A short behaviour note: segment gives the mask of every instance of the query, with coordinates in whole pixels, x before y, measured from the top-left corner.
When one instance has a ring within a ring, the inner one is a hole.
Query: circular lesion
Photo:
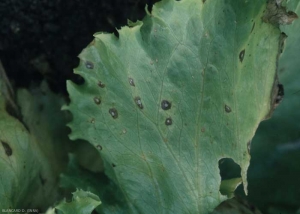
[[[85,65],[87,69],[93,69],[94,67],[94,63],[93,63],[90,61],[85,61]]]
[[[161,104],[161,108],[164,110],[168,110],[171,109],[172,104],[170,104],[172,103],[167,100],[162,100]]]
[[[166,118],[165,123],[165,125],[170,126],[168,125],[172,125],[173,121],[171,117],[167,117],[169,118]]]
[[[112,117],[114,119],[118,118],[118,112],[116,108],[110,108],[109,111],[109,113]]]

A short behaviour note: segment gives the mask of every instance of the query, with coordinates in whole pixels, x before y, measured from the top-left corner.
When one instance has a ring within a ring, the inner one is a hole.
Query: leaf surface
[[[73,193],[73,197],[71,202],[61,202],[58,206],[57,204],[56,209],[60,210],[62,214],[91,214],[94,209],[99,205],[101,204],[101,202],[98,196],[90,192],[88,192],[81,190],[77,190],[77,191]]]
[[[96,207],[96,211],[100,214],[111,214],[124,213],[124,214],[128,213],[128,209],[127,204],[125,200],[117,186],[102,173],[97,173],[90,171],[86,169],[81,166],[79,160],[74,155],[70,155],[70,159],[67,171],[62,174],[60,180],[60,186],[64,188],[75,192],[77,188],[87,191],[91,192],[95,194],[101,198],[101,205]]]
[[[298,18],[292,25],[286,26],[282,26],[281,30],[287,34],[285,48],[280,58],[278,67],[279,73],[279,80],[284,86],[284,98],[271,119],[262,123],[258,129],[252,142],[252,146],[251,151],[252,157],[248,175],[249,177],[249,199],[256,203],[266,213],[295,213],[300,206],[300,188],[299,181],[300,167],[299,163],[300,151],[300,136],[299,132],[300,128],[300,113],[299,109],[300,103],[300,77],[299,72],[300,62],[297,57],[300,52],[300,37],[299,33],[300,27],[300,21]],[[296,0],[290,0],[287,5],[288,9],[300,14],[300,3]]]
[[[65,120],[64,113],[60,111],[60,105],[64,102],[61,98],[51,93],[47,86],[44,82],[41,87],[33,92],[24,89],[18,90],[18,103],[21,108],[22,120],[10,115],[7,110],[7,102],[1,91],[0,96],[0,199],[0,209],[34,209],[45,210],[53,203],[60,198],[58,191],[58,176],[66,165],[67,159],[64,144],[69,141],[66,136]],[[2,83],[0,78],[0,84]]]
[[[142,22],[130,23],[130,27],[123,27],[119,32],[119,38],[111,34],[97,33],[94,40],[80,55],[80,65],[74,71],[85,79],[85,83],[80,86],[68,81],[67,86],[71,99],[71,104],[64,108],[72,112],[73,120],[69,125],[72,130],[71,139],[85,139],[97,148],[101,154],[105,165],[105,172],[120,188],[129,208],[129,213],[207,213],[227,198],[219,192],[221,179],[217,162],[222,158],[231,158],[241,166],[241,175],[246,191],[247,187],[246,174],[250,158],[246,144],[251,140],[260,121],[266,117],[271,109],[273,85],[275,80],[276,62],[280,32],[278,28],[263,22],[261,18],[266,7],[265,2],[260,0],[248,1],[223,0],[217,1],[181,0],[183,1],[166,0],[156,4]]]

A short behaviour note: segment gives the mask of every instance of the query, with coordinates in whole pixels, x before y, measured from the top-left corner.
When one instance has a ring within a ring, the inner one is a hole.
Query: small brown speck
[[[98,81],[98,86],[102,88],[106,87],[105,86],[105,84],[100,81]]]

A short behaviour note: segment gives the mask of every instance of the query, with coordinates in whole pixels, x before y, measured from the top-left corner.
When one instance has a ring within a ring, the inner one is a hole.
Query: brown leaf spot
[[[138,96],[134,98],[136,105],[141,109],[143,109],[144,108],[140,97]]]
[[[239,56],[240,62],[242,62],[244,58],[245,54],[245,49],[244,49],[240,52]]]
[[[101,102],[101,101],[99,97],[94,97],[94,101],[98,106]]]
[[[165,125],[170,126],[168,125],[172,125],[172,118],[170,117],[168,118],[166,118],[165,123]]]
[[[135,87],[135,84],[133,78],[128,78],[129,84],[134,87]]]
[[[100,81],[98,81],[98,86],[102,88],[106,87],[105,86],[105,84]]]
[[[93,69],[94,68],[94,64],[92,62],[88,61],[86,61],[85,64],[86,68],[89,69]]]
[[[229,113],[232,111],[230,107],[226,105],[225,106],[225,110],[228,114]]]
[[[169,110],[171,107],[171,103],[170,102],[166,100],[162,100],[161,104],[161,108],[164,110]]]
[[[255,27],[255,21],[252,26],[251,32],[249,33],[252,33]]]
[[[13,151],[12,150],[8,143],[1,141],[2,145],[7,156],[11,156]]]
[[[112,117],[114,119],[118,118],[118,113],[116,109],[114,108],[110,108],[109,111],[109,113]]]

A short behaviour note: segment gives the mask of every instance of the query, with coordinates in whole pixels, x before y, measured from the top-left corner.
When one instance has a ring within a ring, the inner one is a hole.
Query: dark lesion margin
[[[6,74],[6,72],[2,64],[1,59],[0,62],[0,96],[3,96],[5,101],[5,109],[8,114],[17,119],[17,120],[23,124],[23,125],[27,130],[29,133],[29,129],[28,127],[23,120],[23,118],[16,101],[16,99],[14,91]]]
[[[283,31],[280,35],[279,39],[278,48],[278,52],[276,58],[276,73],[274,79],[273,85],[270,97],[271,99],[270,105],[270,109],[268,113],[264,119],[266,120],[271,118],[274,111],[278,106],[281,102],[284,96],[284,88],[282,84],[280,84],[278,76],[278,68],[279,58],[283,52],[284,46],[287,36]]]

